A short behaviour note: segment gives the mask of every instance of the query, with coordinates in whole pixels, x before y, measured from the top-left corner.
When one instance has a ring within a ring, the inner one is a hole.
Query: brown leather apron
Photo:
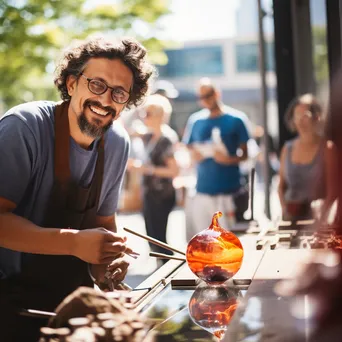
[[[53,311],[66,296],[80,286],[94,286],[88,274],[87,263],[73,256],[44,255],[22,253],[22,272],[18,275],[0,282],[0,341],[36,341],[39,334],[39,326],[46,324],[42,319],[23,317],[17,314],[21,308],[48,311]],[[73,182],[71,178],[69,161],[70,137],[68,114],[69,102],[64,102],[56,106],[55,115],[55,131],[54,182],[47,211],[44,220],[43,226],[53,228],[70,228],[82,230],[96,227],[96,216],[102,184],[104,161],[104,144],[103,137],[97,144],[98,155],[93,178],[89,187],[84,188]],[[8,330],[7,340],[3,338],[5,330]],[[5,304],[1,301],[6,297]]]

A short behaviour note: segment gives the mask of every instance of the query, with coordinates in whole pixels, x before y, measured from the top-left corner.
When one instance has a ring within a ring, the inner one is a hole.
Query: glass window
[[[236,60],[236,69],[238,73],[254,72],[258,72],[259,68],[259,62],[258,58],[259,54],[259,50],[258,43],[256,42],[254,43],[242,43],[236,44],[235,50]],[[269,41],[266,45],[266,67],[268,71],[274,71],[274,43]]]
[[[206,47],[199,47],[187,48],[176,50],[167,50],[165,51],[168,57],[168,64],[158,67],[160,77],[174,77],[197,76],[209,76],[222,75],[224,72],[222,46],[208,46]]]
[[[310,11],[312,27],[312,36],[313,52],[314,68],[316,84],[316,94],[323,103],[324,103],[327,97],[327,92],[329,88],[329,76],[328,53],[327,39],[326,2],[325,0],[310,0]]]

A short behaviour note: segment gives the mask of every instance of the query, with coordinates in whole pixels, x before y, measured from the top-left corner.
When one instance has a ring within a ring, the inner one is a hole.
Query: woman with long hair
[[[322,113],[322,108],[316,98],[311,94],[304,94],[294,99],[289,106],[285,117],[287,126],[292,132],[297,134],[295,138],[287,142],[282,149],[280,164],[278,192],[283,214],[283,219],[291,221],[302,219],[308,219],[312,217],[311,206],[311,202],[314,196],[312,189],[312,178],[316,172],[319,158],[319,152],[321,144],[321,136],[319,130]]]
[[[342,169],[342,137],[341,133],[342,125],[342,98],[341,94],[342,74],[342,69],[337,75],[331,87],[329,106],[322,143],[323,158],[320,159],[320,167],[324,170],[325,178],[316,173],[316,177],[310,186],[314,189],[325,187],[324,204],[322,208],[321,220],[316,222],[316,228],[322,234],[317,234],[317,238],[322,240],[328,248],[317,250],[311,254],[311,261],[304,263],[295,278],[278,283],[276,290],[277,295],[292,297],[295,303],[301,297],[305,297],[306,303],[313,303],[309,311],[312,329],[310,341],[325,341],[334,342],[341,341],[342,331],[342,226],[342,208],[341,204],[342,190],[340,176]],[[338,202],[333,213],[331,210],[333,202]],[[325,220],[329,215],[331,220]]]

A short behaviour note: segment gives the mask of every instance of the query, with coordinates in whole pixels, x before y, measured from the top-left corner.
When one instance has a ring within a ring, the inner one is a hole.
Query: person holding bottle
[[[220,220],[222,227],[231,229],[234,222],[234,207],[233,197],[241,187],[241,176],[239,168],[239,164],[248,158],[247,142],[250,138],[243,119],[246,115],[221,103],[219,91],[207,77],[200,80],[198,91],[198,98],[203,109],[191,115],[188,120],[183,138],[183,142],[188,146],[195,164],[197,176],[196,193],[191,204],[192,227],[194,234],[204,229],[210,224],[213,213],[217,211],[224,213]],[[198,148],[199,144],[203,146],[209,144],[212,148]]]

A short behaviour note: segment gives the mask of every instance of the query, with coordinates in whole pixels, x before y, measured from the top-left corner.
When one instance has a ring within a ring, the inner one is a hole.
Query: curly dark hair
[[[322,107],[314,95],[307,93],[309,94],[304,94],[297,97],[291,101],[288,107],[284,117],[285,123],[288,129],[292,132],[296,132],[296,129],[293,121],[294,113],[295,108],[299,105],[303,104],[308,106],[308,109],[311,113],[313,119],[318,118],[322,115],[323,111]]]
[[[133,82],[129,100],[125,106],[128,108],[133,105],[138,106],[147,94],[149,89],[149,81],[155,74],[155,69],[146,59],[146,49],[138,42],[131,38],[124,38],[113,42],[106,40],[102,37],[89,39],[67,49],[59,64],[56,69],[56,74],[54,82],[61,94],[62,100],[70,100],[70,96],[67,89],[66,82],[68,76],[72,75],[79,77],[89,59],[94,58],[120,59],[133,73]]]

